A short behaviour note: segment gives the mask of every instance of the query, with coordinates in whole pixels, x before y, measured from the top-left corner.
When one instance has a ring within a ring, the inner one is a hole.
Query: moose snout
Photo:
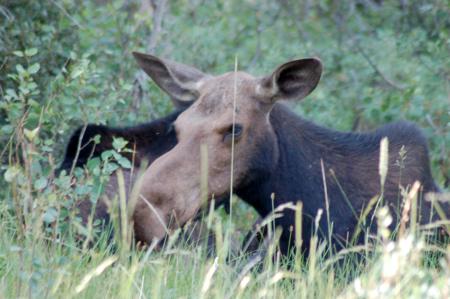
[[[174,208],[172,199],[174,195],[157,176],[150,176],[151,173],[145,173],[143,178],[138,200],[134,208],[133,217],[135,236],[136,240],[146,244],[151,244],[156,239],[158,240],[163,238],[169,231],[168,230],[169,220],[171,212]]]
[[[143,175],[138,199],[133,216],[136,239],[149,244],[156,238],[161,239],[172,229],[181,226],[195,215],[199,208],[201,203],[199,191],[199,181],[195,167],[182,167],[186,165],[184,158],[185,154],[180,156],[176,153],[180,152],[185,153],[186,148],[179,144],[173,149],[153,162]]]

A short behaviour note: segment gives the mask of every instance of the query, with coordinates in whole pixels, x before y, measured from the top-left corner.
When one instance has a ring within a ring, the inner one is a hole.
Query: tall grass
[[[145,47],[150,28],[139,14],[131,11],[134,1],[58,1],[9,1],[12,5],[0,3],[2,47],[0,102],[0,161],[0,298],[375,298],[450,298],[450,247],[429,243],[427,231],[416,222],[415,192],[399,192],[405,203],[398,232],[389,231],[390,213],[376,195],[361,216],[352,210],[362,225],[373,207],[377,207],[376,220],[379,227],[377,236],[358,229],[353,240],[362,233],[366,243],[330,255],[330,249],[315,233],[311,238],[311,253],[307,259],[298,251],[286,261],[276,254],[279,232],[271,224],[281,209],[266,219],[270,237],[264,247],[267,255],[255,256],[239,252],[239,245],[255,217],[239,202],[234,203],[232,222],[221,210],[207,209],[200,225],[211,230],[215,241],[214,254],[209,253],[207,238],[195,242],[195,230],[199,223],[192,223],[186,232],[174,231],[162,249],[155,243],[142,250],[132,243],[130,215],[120,208],[127,205],[130,211],[137,196],[131,192],[130,199],[123,190],[110,201],[114,238],[91,217],[86,226],[77,218],[75,203],[86,198],[94,203],[101,200],[102,187],[117,166],[106,157],[87,163],[88,173],[76,168],[67,175],[55,175],[55,156],[61,153],[61,143],[75,124],[92,122],[133,123],[167,112],[170,108],[155,86],[137,86],[152,94],[129,101],[136,86],[130,84],[136,71],[126,53]],[[445,1],[409,2],[407,11],[392,1],[372,10],[347,9],[349,1],[336,6],[334,1],[326,1],[311,8],[310,15],[297,20],[293,1],[182,1],[177,1],[165,18],[166,25],[156,52],[218,74],[230,68],[227,64],[237,53],[249,70],[261,74],[284,58],[319,54],[327,66],[327,76],[312,100],[297,108],[317,121],[340,128],[367,128],[398,118],[412,119],[424,126],[430,139],[435,177],[442,182],[448,177],[448,71],[448,8]],[[301,236],[302,204],[284,207],[295,210],[296,235]],[[400,81],[400,88],[389,85],[387,78]],[[224,7],[218,19],[216,6]],[[444,219],[433,225],[449,225]],[[297,236],[296,245],[301,246],[303,241]],[[333,183],[340,184],[332,172]],[[328,217],[329,202],[323,216]],[[235,23],[241,28],[237,36]],[[207,175],[201,181],[207,186]],[[324,191],[327,183],[324,175]]]
[[[364,231],[366,243],[331,254],[325,239],[318,238],[317,229],[312,237],[309,257],[304,257],[297,251],[295,255],[286,259],[277,255],[277,242],[280,232],[270,224],[285,209],[295,209],[297,232],[301,232],[301,204],[278,207],[266,221],[269,228],[270,242],[266,243],[265,255],[250,255],[239,251],[239,245],[246,231],[239,227],[248,224],[239,213],[239,208],[234,210],[233,222],[225,221],[227,216],[219,210],[209,209],[199,224],[209,228],[216,242],[212,255],[206,238],[194,238],[191,229],[199,223],[191,224],[184,232],[176,231],[165,242],[164,246],[155,243],[145,248],[136,248],[132,241],[130,217],[126,209],[121,208],[133,201],[127,200],[123,178],[118,174],[119,194],[110,200],[113,226],[115,231],[114,238],[110,240],[108,232],[98,231],[95,221],[85,228],[77,218],[74,206],[78,200],[89,198],[100,200],[92,183],[103,180],[90,173],[75,173],[76,181],[64,174],[47,176],[42,172],[31,169],[40,150],[32,145],[35,139],[18,135],[17,143],[24,148],[21,166],[12,160],[4,176],[6,198],[0,200],[0,293],[2,298],[448,298],[450,294],[450,247],[427,242],[427,232],[416,222],[415,201],[418,186],[404,193],[404,207],[400,228],[395,237],[389,229],[392,219],[389,209],[381,204],[377,207],[376,218],[378,228],[376,236]],[[301,238],[296,238],[296,245],[301,246]],[[315,223],[323,216],[319,212]]]

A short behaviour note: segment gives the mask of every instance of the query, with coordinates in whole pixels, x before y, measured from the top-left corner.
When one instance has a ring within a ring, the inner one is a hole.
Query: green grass
[[[95,200],[98,185],[113,168],[91,177],[75,170],[76,184],[68,177],[55,178],[53,173],[61,159],[68,136],[78,126],[90,122],[117,126],[134,125],[166,114],[172,109],[167,97],[153,84],[135,83],[137,68],[130,51],[146,51],[150,37],[154,31],[154,9],[144,7],[141,0],[73,1],[5,0],[0,6],[0,298],[261,298],[450,298],[450,250],[448,245],[439,247],[426,242],[426,233],[407,223],[402,237],[386,239],[383,233],[371,239],[371,243],[329,256],[327,247],[319,243],[308,261],[295,258],[286,263],[268,258],[251,270],[252,259],[236,252],[236,248],[255,219],[254,211],[237,201],[232,221],[220,209],[204,220],[216,236],[217,254],[209,257],[204,244],[195,245],[173,239],[172,245],[162,250],[143,251],[132,248],[128,235],[118,236],[110,243],[105,232],[91,248],[84,238],[93,230],[81,226],[75,217],[74,202],[87,197]],[[408,119],[422,127],[429,142],[433,174],[438,185],[448,189],[450,169],[449,148],[450,141],[449,78],[449,9],[447,0],[405,1],[404,7],[396,1],[301,1],[257,1],[223,0],[198,1],[170,0],[163,18],[162,29],[154,37],[157,42],[153,53],[217,74],[232,70],[237,56],[240,69],[262,76],[283,62],[298,57],[319,56],[325,64],[325,72],[318,89],[295,109],[303,116],[325,126],[346,130],[368,130],[397,119]],[[91,174],[99,170],[92,162]],[[382,5],[365,5],[376,2]]]
[[[79,200],[74,189],[65,190],[49,182],[46,186],[28,183],[26,174],[19,172],[12,176],[8,176],[10,201],[0,201],[0,292],[3,298],[448,298],[450,290],[450,249],[426,242],[426,234],[407,223],[405,231],[392,240],[388,228],[390,216],[387,207],[378,210],[379,235],[370,237],[371,241],[363,246],[352,246],[330,256],[326,243],[317,244],[317,236],[313,236],[310,257],[306,258],[299,255],[289,259],[271,258],[269,253],[255,266],[254,257],[240,252],[237,248],[251,222],[252,214],[248,208],[238,207],[233,217],[234,221],[230,223],[227,215],[220,210],[212,210],[204,217],[202,224],[210,229],[215,238],[216,247],[213,255],[208,255],[206,240],[192,241],[179,238],[177,231],[166,242],[166,247],[151,246],[145,249],[136,249],[133,243],[119,233],[109,242],[105,232],[100,232],[92,246],[83,246],[83,234],[91,235],[81,228],[74,211],[64,200],[53,200],[73,196],[72,201]],[[28,198],[33,198],[30,209],[21,209]],[[268,252],[276,252],[276,240],[269,244]],[[52,210],[58,211],[52,219],[48,213]],[[31,184],[30,194],[22,187]],[[18,222],[19,218],[26,219],[22,224]],[[14,209],[14,202],[19,203]]]

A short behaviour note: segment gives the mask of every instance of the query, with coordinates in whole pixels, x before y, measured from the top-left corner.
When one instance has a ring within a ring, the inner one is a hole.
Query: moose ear
[[[322,64],[320,60],[316,58],[307,58],[288,62],[280,66],[269,76],[262,78],[259,83],[257,90],[259,94],[272,103],[280,99],[293,100],[299,100],[305,97],[313,91],[317,85],[320,79],[322,71]]]
[[[197,99],[199,95],[198,91],[198,87],[201,81],[208,76],[200,71],[192,67],[164,59],[159,58],[155,56],[137,52],[133,52],[133,55],[140,67],[153,79],[155,83],[169,95],[170,95],[176,107],[185,107]]]

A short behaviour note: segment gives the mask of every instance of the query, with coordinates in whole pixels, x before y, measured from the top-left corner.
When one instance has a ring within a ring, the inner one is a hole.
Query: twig
[[[68,13],[61,5],[53,0],[50,0],[50,2],[51,2],[63,12],[68,18],[68,19],[78,27],[82,29],[84,29],[84,27]]]
[[[261,44],[261,33],[265,31],[268,28],[272,27],[274,23],[278,20],[279,17],[281,12],[281,7],[273,16],[265,26],[264,27],[261,21],[261,18],[257,15],[256,20],[257,18],[256,33],[256,43],[257,41],[255,53],[252,58],[250,63],[248,66],[249,69],[253,68],[258,62],[260,59],[262,55]]]
[[[153,9],[154,9],[152,26],[152,31],[149,37],[147,47],[146,49],[148,53],[153,53],[156,47],[158,39],[159,38],[162,27],[162,22],[166,9],[167,0],[150,0],[151,4]]]
[[[328,231],[328,240],[330,245],[332,244],[331,241],[331,227],[332,225],[330,219],[330,211],[329,199],[328,194],[326,177],[325,172],[324,163],[322,158],[320,159],[322,176],[324,193],[325,200],[325,204],[327,221]]]
[[[152,53],[155,51],[162,27],[162,23],[163,17],[166,11],[167,0],[149,0],[151,8],[153,9],[152,22],[152,30],[148,38],[148,41],[145,49],[147,53]],[[139,107],[139,103],[143,101],[143,99],[148,99],[149,107],[149,113],[152,118],[156,116],[155,111],[152,106],[148,95],[143,87],[147,79],[146,74],[142,70],[136,71],[133,87],[132,93],[133,97],[133,108],[137,111]]]
[[[5,6],[1,5],[0,6],[0,13],[9,21],[10,21],[14,20],[14,16]]]
[[[287,14],[292,20],[296,25],[295,28],[300,39],[301,40],[308,40],[308,34],[304,29],[303,31],[303,26],[300,14],[297,14],[294,8],[289,6],[289,1],[287,1],[279,0],[280,6],[285,10]]]
[[[357,50],[364,58],[372,68],[387,84],[393,88],[400,90],[404,90],[406,88],[402,86],[401,86],[385,76],[383,73],[362,48],[356,40],[354,44]]]
[[[440,144],[440,152],[438,162],[438,164],[442,171],[442,174],[444,178],[444,185],[445,187],[449,186],[450,182],[450,175],[447,175],[445,170],[446,156],[447,158],[446,151],[447,153],[446,147],[446,143],[444,142]],[[425,118],[429,124],[433,129],[438,136],[445,136],[445,131],[444,133],[442,129],[435,125],[430,115],[431,114],[427,114]]]
[[[75,169],[79,156],[80,152],[82,148],[82,141],[88,125],[86,123],[82,128],[80,132],[79,138],[78,140],[76,153],[69,173],[69,177],[72,177],[72,175]]]

